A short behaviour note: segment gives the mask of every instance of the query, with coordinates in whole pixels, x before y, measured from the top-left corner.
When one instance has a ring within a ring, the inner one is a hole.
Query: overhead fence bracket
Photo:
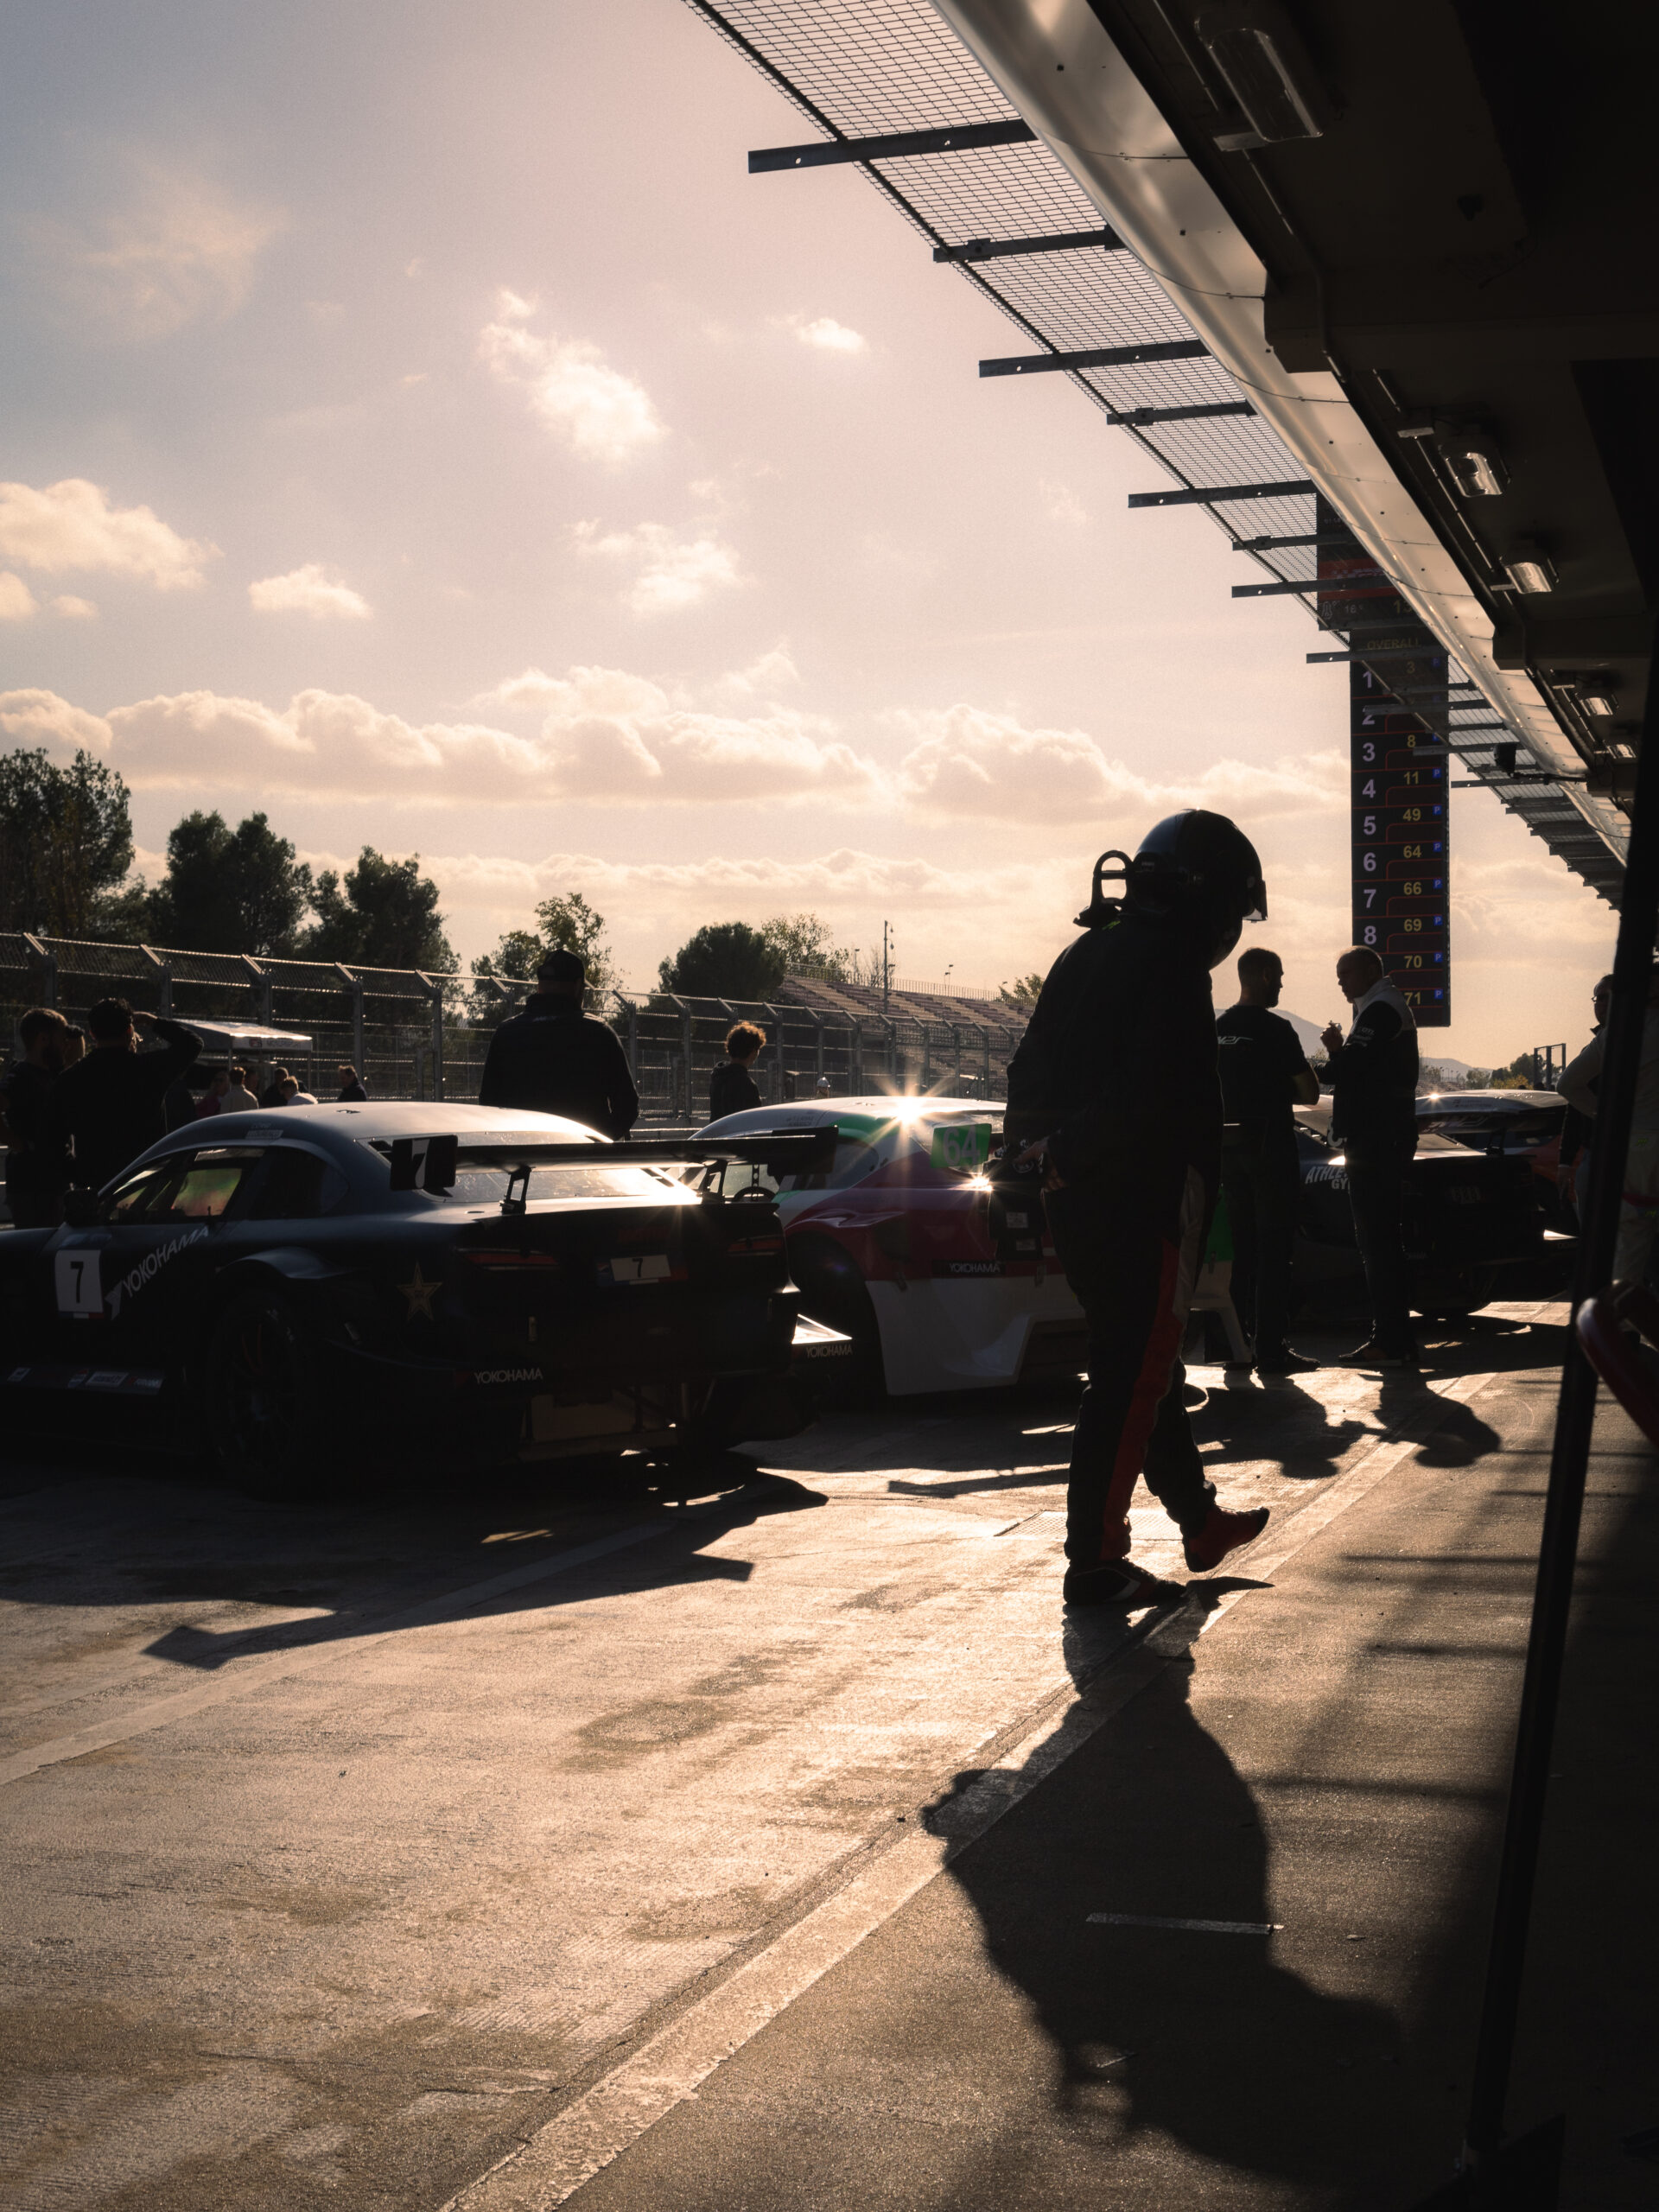
[[[752,150],[747,159],[750,175],[952,153],[1033,142],[1037,133],[1020,118],[1002,120],[855,138],[834,138],[804,144]]]

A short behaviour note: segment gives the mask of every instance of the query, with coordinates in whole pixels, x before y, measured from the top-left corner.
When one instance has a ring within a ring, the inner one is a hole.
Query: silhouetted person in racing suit
[[[1266,893],[1255,851],[1226,817],[1191,810],[1156,825],[1134,857],[1108,853],[1096,866],[1092,904],[1077,919],[1085,931],[1054,963],[1008,1073],[1008,1147],[1045,1162],[1045,1202],[1058,1255],[1089,1325],[1088,1378],[1077,1418],[1069,1478],[1065,1602],[1142,1605],[1161,1592],[1158,1580],[1129,1560],[1128,1503],[1139,1473],[1182,1530],[1186,1564],[1205,1572],[1261,1533],[1268,1511],[1226,1512],[1205,1478],[1183,1401],[1182,1338],[1218,1184],[1222,1118],[1210,970],[1234,948],[1245,918],[1265,919]],[[1107,862],[1122,861],[1122,902],[1103,896]]]

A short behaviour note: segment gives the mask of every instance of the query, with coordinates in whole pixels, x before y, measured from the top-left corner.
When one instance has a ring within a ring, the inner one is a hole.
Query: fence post
[[[170,1017],[173,1011],[172,986],[173,978],[170,963],[148,944],[141,944],[140,950],[157,975],[157,1013],[162,1019]]]
[[[352,1057],[360,1081],[365,1078],[365,986],[344,964],[334,963],[334,967],[350,997],[352,1011]]]
[[[435,979],[431,975],[421,973],[419,978],[429,996],[431,1020],[430,1046],[433,1062],[433,1098],[441,1101],[445,1095],[444,1078],[444,1058],[443,991],[446,978]]]
[[[46,1007],[55,1010],[58,1002],[56,957],[39,938],[23,931],[23,941],[32,957],[40,974],[38,1001]]]

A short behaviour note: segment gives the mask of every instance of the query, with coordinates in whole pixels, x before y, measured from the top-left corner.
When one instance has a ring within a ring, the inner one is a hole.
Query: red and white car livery
[[[791,1266],[805,1312],[849,1334],[894,1395],[1009,1385],[1039,1371],[1077,1372],[1084,1345],[1083,1313],[1058,1268],[1034,1191],[990,1180],[982,1171],[1001,1133],[996,1103],[937,1096],[874,1096],[755,1109],[712,1122],[701,1135],[724,1137],[754,1130],[808,1129],[834,1123],[839,1134],[833,1167],[821,1174],[785,1177],[775,1191]],[[753,1180],[772,1191],[762,1170],[731,1163],[709,1169],[729,1198]]]

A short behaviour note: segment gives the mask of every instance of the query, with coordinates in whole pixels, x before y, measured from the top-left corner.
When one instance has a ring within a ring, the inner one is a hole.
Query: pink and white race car
[[[839,1131],[833,1166],[824,1173],[786,1177],[775,1186],[761,1169],[734,1162],[706,1170],[728,1198],[751,1185],[775,1192],[791,1266],[806,1313],[852,1338],[868,1377],[895,1395],[1011,1385],[1030,1376],[1079,1371],[1085,1347],[1083,1313],[1058,1266],[1033,1187],[992,1179],[984,1173],[1001,1132],[997,1103],[938,1096],[874,1096],[762,1107],[712,1122],[700,1135],[726,1137],[753,1130],[806,1129],[833,1123]],[[1195,1307],[1218,1306],[1233,1330],[1225,1262],[1205,1268]]]

